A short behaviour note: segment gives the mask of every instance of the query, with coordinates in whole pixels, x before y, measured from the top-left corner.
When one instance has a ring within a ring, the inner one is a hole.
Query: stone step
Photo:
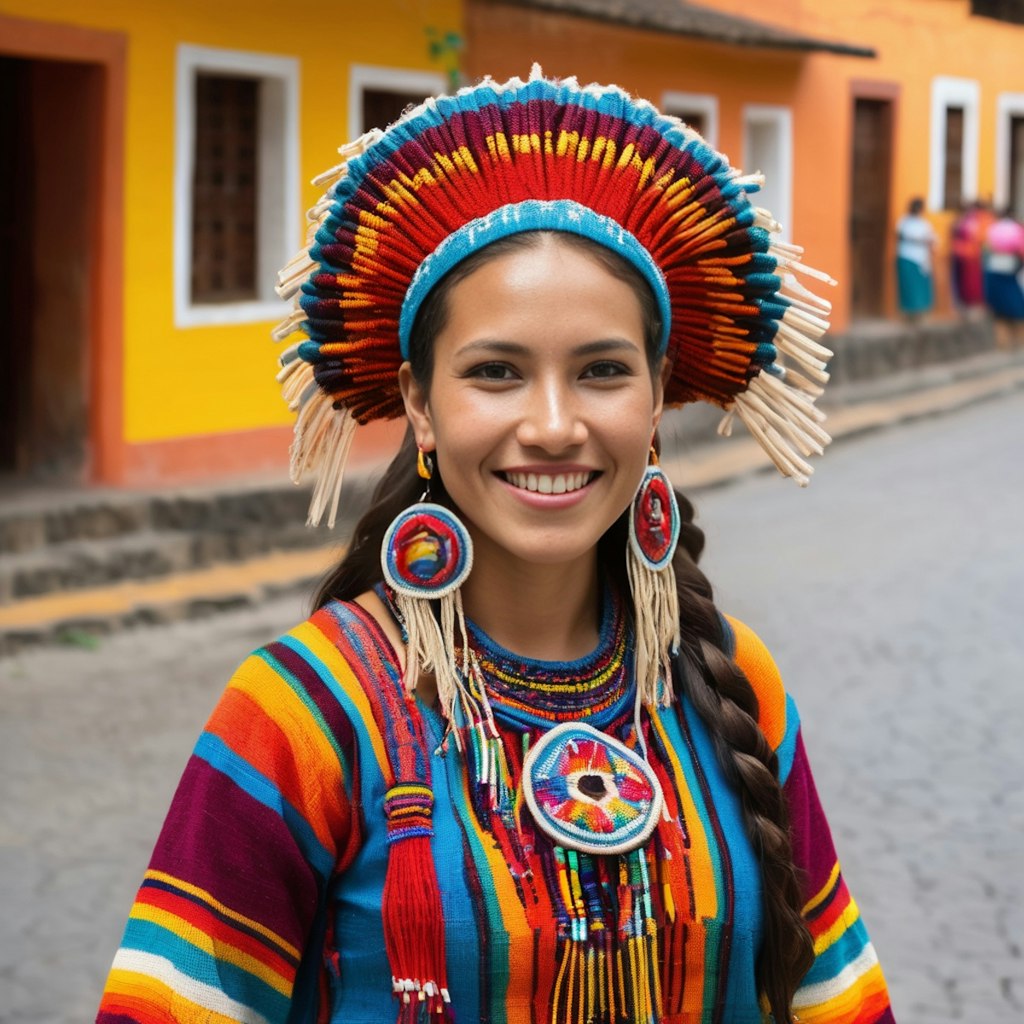
[[[255,522],[242,526],[187,530],[146,530],[95,540],[73,540],[6,556],[0,562],[0,605],[37,597],[54,592],[79,590],[124,582],[145,580],[222,563],[243,561],[276,551],[291,551],[323,546],[331,540],[320,531],[308,530],[301,520],[288,523],[274,523],[270,529],[265,523]]]
[[[202,545],[205,559],[246,557],[260,531],[267,536],[270,547],[260,546],[258,552],[276,548],[272,538],[282,529],[290,539],[284,547],[294,546],[293,528],[305,522],[311,491],[285,482],[268,484],[233,484],[142,494],[101,490],[51,491],[38,489],[0,498],[0,554],[6,562],[12,556],[43,552],[54,546],[103,541],[145,533],[189,534],[210,540]],[[307,531],[311,537],[300,546],[330,543],[334,534],[343,533],[366,504],[369,493],[369,482],[355,474],[346,484],[343,517],[333,533],[325,527]]]
[[[5,556],[42,549],[49,545],[79,540],[86,541],[100,540],[144,530],[150,526],[150,499],[149,495],[108,491],[34,489],[23,492],[0,496],[0,554]]]

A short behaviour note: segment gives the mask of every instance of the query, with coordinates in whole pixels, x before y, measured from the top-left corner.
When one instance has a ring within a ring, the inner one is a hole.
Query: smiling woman
[[[99,1021],[462,1022],[822,1022],[856,1024],[891,1021],[885,982],[839,868],[800,738],[799,719],[765,647],[747,627],[719,613],[697,561],[704,543],[690,507],[657,465],[657,429],[664,405],[709,399],[748,424],[782,472],[807,483],[807,457],[828,442],[814,404],[828,354],[818,343],[828,306],[796,282],[800,251],[773,240],[774,222],[748,200],[758,181],[739,174],[687,127],[615,89],[533,77],[430,101],[346,150],[317,209],[309,248],[283,275],[283,291],[300,299],[279,335],[304,334],[283,356],[282,383],[297,415],[294,472],[318,471],[311,519],[335,516],[348,444],[358,423],[404,415],[409,429],[342,561],[322,584],[312,618],[243,663],[210,720],[183,778],[111,971]]]

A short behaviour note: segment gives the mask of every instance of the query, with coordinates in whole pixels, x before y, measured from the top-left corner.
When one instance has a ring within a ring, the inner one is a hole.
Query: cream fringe
[[[334,409],[332,399],[319,389],[314,379],[312,366],[297,357],[297,345],[292,345],[282,355],[278,380],[290,409],[297,414],[290,454],[290,476],[295,483],[300,483],[307,473],[314,474],[316,479],[307,520],[309,525],[317,526],[326,514],[328,526],[333,528],[336,521],[345,467],[356,429],[356,422],[345,409]],[[301,286],[317,267],[309,252],[317,231],[329,215],[333,190],[346,175],[348,162],[377,140],[383,133],[376,129],[338,150],[343,159],[339,164],[313,179],[313,184],[326,190],[307,214],[308,226],[304,246],[279,273],[275,290],[281,298],[293,300],[293,311],[271,332],[276,340],[285,341],[308,321],[298,301]]]
[[[670,563],[664,570],[654,571],[636,554],[631,543],[627,544],[627,570],[635,610],[635,673],[638,690],[638,701],[649,707],[670,705],[672,699],[671,674],[671,659],[680,646],[680,615],[675,575]]]
[[[833,285],[835,281],[825,274],[803,265],[801,247],[774,238],[769,251],[776,261],[783,281],[779,293],[789,306],[778,325],[774,342],[780,356],[794,363],[799,369],[789,368],[780,357],[774,372],[764,370],[751,381],[746,391],[736,396],[719,425],[717,433],[729,437],[736,416],[741,419],[781,473],[806,487],[813,472],[808,456],[821,454],[831,438],[821,425],[826,416],[813,404],[829,377],[827,366],[833,352],[818,341],[828,329],[831,304],[798,282],[794,271]],[[765,210],[756,209],[756,223],[776,234],[780,227]]]

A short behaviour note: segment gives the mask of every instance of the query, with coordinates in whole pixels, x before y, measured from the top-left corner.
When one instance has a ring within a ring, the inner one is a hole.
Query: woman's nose
[[[550,452],[557,453],[584,444],[588,435],[586,424],[571,389],[558,382],[549,381],[537,384],[525,398],[516,438],[525,447],[538,447]]]

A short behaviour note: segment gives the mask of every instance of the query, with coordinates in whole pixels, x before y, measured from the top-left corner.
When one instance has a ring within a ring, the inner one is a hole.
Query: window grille
[[[199,72],[195,81],[195,146],[193,179],[191,293],[192,303],[226,303],[258,299],[257,279],[259,110],[260,79]]]
[[[948,106],[946,110],[945,152],[943,192],[943,209],[958,209],[963,198],[963,152],[965,112],[962,107]]]

